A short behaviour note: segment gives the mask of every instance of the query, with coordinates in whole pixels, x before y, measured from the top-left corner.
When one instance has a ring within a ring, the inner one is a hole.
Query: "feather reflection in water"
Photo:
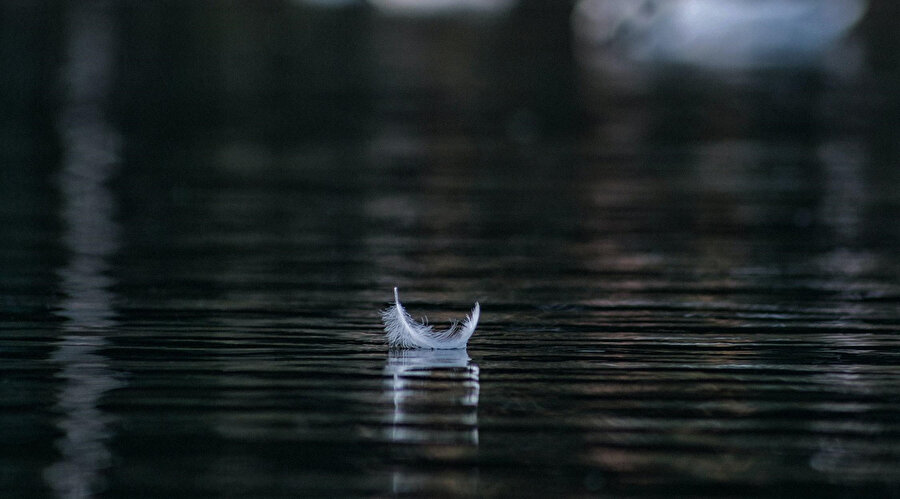
[[[392,473],[392,486],[394,494],[409,493],[420,495],[476,495],[479,487],[478,468],[468,468],[457,461],[475,453],[479,442],[477,412],[479,400],[479,367],[471,361],[465,349],[450,350],[391,350],[384,369],[387,398],[393,402],[393,418],[385,436],[393,443],[411,445],[404,453],[410,452],[434,462],[444,462],[448,465],[435,470],[426,470],[400,464]]]
[[[479,397],[479,367],[472,363],[465,349],[452,350],[395,350],[390,352],[384,371],[389,394],[394,404],[394,410],[390,438],[393,442],[446,443],[457,443],[478,444],[477,408]]]

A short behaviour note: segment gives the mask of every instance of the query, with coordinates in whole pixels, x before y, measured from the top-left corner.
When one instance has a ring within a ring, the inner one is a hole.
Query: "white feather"
[[[480,315],[480,305],[476,302],[470,316],[466,317],[462,324],[454,323],[448,330],[437,332],[429,325],[415,321],[406,311],[399,300],[398,291],[395,286],[394,291],[395,303],[381,312],[385,327],[386,337],[390,348],[451,349],[463,349],[474,332]]]

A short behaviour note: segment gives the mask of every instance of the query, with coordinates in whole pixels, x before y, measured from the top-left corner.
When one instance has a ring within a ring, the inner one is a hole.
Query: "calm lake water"
[[[578,84],[577,68],[529,45],[523,51],[546,56],[516,61],[533,78],[548,70],[548,82],[516,87],[508,68],[482,69],[493,85],[514,84],[514,95],[467,86],[466,75],[449,75],[436,84],[408,74],[428,64],[408,60],[405,74],[373,77],[372,68],[354,59],[313,81],[367,73],[366,86],[327,93],[278,80],[260,95],[232,89],[191,97],[210,70],[153,56],[175,52],[127,35],[143,25],[127,11],[112,17],[131,31],[78,30],[79,20],[67,23],[70,38],[49,61],[21,64],[22,88],[49,95],[61,77],[67,90],[48,101],[35,96],[4,121],[0,172],[0,495],[7,497],[403,496],[564,497],[619,496],[900,496],[900,180],[896,92],[874,76],[838,83],[818,75],[770,75],[757,82],[704,81],[661,86],[622,98],[594,94]],[[410,314],[440,325],[464,316],[477,299],[482,320],[466,351],[387,351],[379,318],[396,285]],[[170,94],[150,74],[187,74]],[[366,25],[366,36],[391,41],[391,28]],[[150,61],[131,68],[124,53]],[[355,33],[354,18],[335,24]],[[114,55],[102,56],[117,35]]]

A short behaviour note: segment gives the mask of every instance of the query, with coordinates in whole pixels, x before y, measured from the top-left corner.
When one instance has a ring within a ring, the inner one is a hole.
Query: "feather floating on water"
[[[406,311],[399,300],[398,290],[395,286],[394,291],[395,303],[381,312],[389,348],[453,349],[460,349],[465,348],[468,341],[474,332],[480,315],[480,305],[476,302],[470,316],[466,317],[462,324],[454,323],[447,331],[434,331],[433,326],[415,321]]]

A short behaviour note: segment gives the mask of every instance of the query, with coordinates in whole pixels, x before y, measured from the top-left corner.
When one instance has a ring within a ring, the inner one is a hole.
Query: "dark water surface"
[[[96,57],[110,31],[79,32],[74,20],[62,65],[65,90],[45,113],[25,109],[4,121],[0,223],[0,496],[82,497],[539,496],[900,496],[900,178],[895,93],[875,77],[842,83],[780,75],[752,84],[697,83],[620,99],[599,114],[554,57],[519,62],[532,77],[548,70],[546,88],[518,87],[513,96],[460,94],[414,79],[370,84],[379,91],[314,95],[309,103],[217,95],[215,105],[161,92],[147,74]],[[397,285],[410,313],[440,324],[463,316],[477,299],[482,320],[466,351],[387,352],[378,317]],[[496,67],[484,72],[504,83],[515,79]],[[78,66],[77,50],[94,51],[87,68]],[[118,51],[150,50],[133,39]],[[360,68],[351,60],[335,80]],[[189,73],[190,62],[168,63]]]
[[[403,161],[382,161],[383,151],[278,152],[253,171],[201,163],[234,161],[225,152],[202,149],[141,159],[142,163],[196,161],[179,180],[130,174],[134,198],[70,216],[66,208],[84,194],[58,193],[59,215],[14,208],[4,233],[4,281],[2,481],[21,494],[44,488],[106,490],[110,496],[455,494],[506,495],[757,493],[785,495],[826,492],[897,494],[900,465],[900,340],[897,182],[883,186],[861,178],[867,160],[859,143],[840,141],[813,147],[749,141],[644,157],[629,153],[606,157],[564,149],[523,151],[425,143],[422,155]],[[462,316],[476,298],[483,306],[482,321],[466,352],[387,353],[377,313],[400,285],[410,310],[438,322]],[[712,164],[742,177],[739,185],[714,174]],[[820,185],[803,180],[821,170],[834,173]],[[527,170],[514,170],[512,163],[541,161]]]

